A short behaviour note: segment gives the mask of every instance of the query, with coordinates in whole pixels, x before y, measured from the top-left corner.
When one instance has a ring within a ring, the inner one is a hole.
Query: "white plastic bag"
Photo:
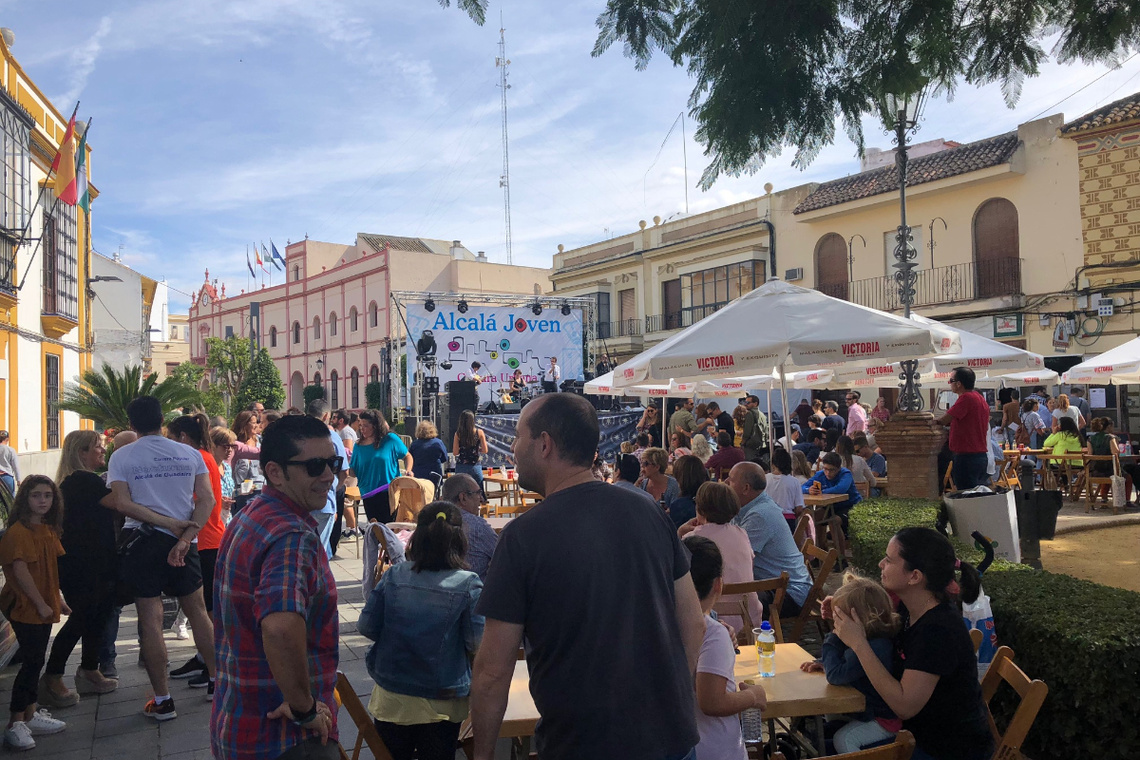
[[[1125,478],[1119,475],[1113,475],[1111,478],[1111,485],[1113,504],[1114,509],[1122,508],[1126,506],[1126,483]]]
[[[966,626],[971,630],[976,629],[982,632],[983,638],[977,652],[978,672],[979,680],[984,676],[996,653],[997,647],[997,639],[990,597],[984,593],[984,589],[979,592],[978,598],[971,604],[963,604],[963,615]]]

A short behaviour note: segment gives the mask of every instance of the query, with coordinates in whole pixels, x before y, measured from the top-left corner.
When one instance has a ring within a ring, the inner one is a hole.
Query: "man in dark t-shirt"
[[[717,402],[713,401],[708,404],[707,409],[708,416],[714,418],[716,421],[718,432],[727,432],[734,440],[735,434],[735,424],[732,415],[726,411],[722,411]]]
[[[525,635],[530,690],[541,718],[535,734],[537,751],[544,760],[615,756],[635,760],[681,760],[698,742],[692,674],[706,627],[689,573],[688,556],[666,514],[647,499],[593,479],[591,467],[600,435],[596,413],[585,399],[573,394],[544,394],[523,408],[514,445],[520,488],[544,494],[543,502],[515,519],[500,536],[476,611],[487,619],[473,671],[471,701],[476,760],[492,760],[520,645]]]

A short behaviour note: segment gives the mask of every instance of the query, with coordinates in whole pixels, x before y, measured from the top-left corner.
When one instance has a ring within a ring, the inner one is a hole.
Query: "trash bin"
[[[993,544],[995,556],[1015,563],[1021,563],[1021,552],[1018,519],[1018,499],[1013,491],[1000,489],[994,492],[961,492],[944,495],[943,502],[947,509],[955,536],[967,543],[972,543],[971,532],[978,531]]]

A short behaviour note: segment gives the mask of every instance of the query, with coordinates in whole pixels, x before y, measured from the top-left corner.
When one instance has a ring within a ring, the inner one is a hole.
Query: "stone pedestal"
[[[946,435],[946,429],[936,423],[932,414],[928,412],[896,412],[875,437],[877,443],[888,463],[889,496],[895,498],[921,498],[938,499],[940,482],[944,474],[938,471],[937,459]]]

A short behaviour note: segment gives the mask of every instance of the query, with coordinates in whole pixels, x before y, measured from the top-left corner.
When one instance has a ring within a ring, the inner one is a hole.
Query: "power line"
[[[1130,61],[1140,55],[1140,52],[1133,54],[1123,61],[1103,73],[1094,79],[1078,89],[1032,117],[1027,121],[1032,121],[1036,119],[1055,108],[1062,103],[1096,83],[1109,74],[1121,68]]]

